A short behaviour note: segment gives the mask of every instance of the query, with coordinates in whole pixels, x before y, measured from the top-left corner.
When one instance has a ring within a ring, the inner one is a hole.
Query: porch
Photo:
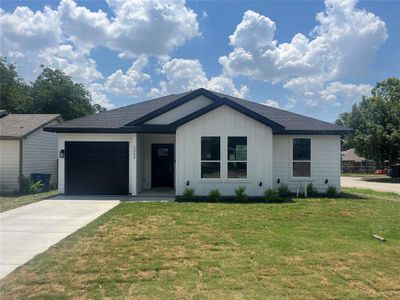
[[[133,193],[131,194],[139,197],[170,197],[175,195],[175,134],[162,134],[138,133],[136,136],[136,174],[133,174],[136,179],[136,195]],[[133,147],[133,155],[135,158],[135,147]]]

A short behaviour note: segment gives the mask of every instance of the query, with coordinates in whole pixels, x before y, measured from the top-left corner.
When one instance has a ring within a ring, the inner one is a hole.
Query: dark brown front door
[[[152,188],[161,187],[169,187],[174,188],[174,144],[152,144]]]

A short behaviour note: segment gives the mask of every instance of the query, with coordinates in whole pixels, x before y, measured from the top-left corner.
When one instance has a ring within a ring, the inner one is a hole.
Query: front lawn
[[[375,193],[353,189],[345,189],[348,198],[296,200],[292,203],[278,204],[144,203],[123,203],[81,230],[67,238],[14,272],[0,282],[0,299],[30,298],[93,298],[186,299],[223,298],[230,299],[301,298],[335,299],[374,298],[400,299],[400,197],[395,194]],[[387,238],[387,243],[372,238],[370,234],[378,234]]]
[[[0,196],[0,212],[2,212],[19,207],[25,205],[35,202],[43,200],[58,194],[58,191],[54,190],[53,191],[35,194],[25,195],[16,195]]]

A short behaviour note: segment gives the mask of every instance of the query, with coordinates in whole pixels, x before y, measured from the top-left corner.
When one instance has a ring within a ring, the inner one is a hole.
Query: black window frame
[[[312,173],[311,166],[311,154],[312,156],[311,150],[311,146],[312,142],[311,138],[301,137],[298,138],[293,138],[292,140],[291,163],[291,167],[292,177],[295,178],[311,178],[311,171]],[[297,140],[306,140],[308,141],[307,146],[309,147],[308,151],[305,151],[306,153],[299,154],[295,153],[295,148],[299,145],[295,145],[296,141]],[[308,172],[309,172],[308,176],[301,176],[295,175],[295,164],[300,164],[308,164]]]
[[[203,180],[210,180],[221,179],[221,137],[219,136],[201,136],[200,141],[200,161],[200,178]],[[208,158],[203,156],[203,140],[206,139],[218,139],[218,155],[215,157]],[[211,165],[214,164],[218,166],[219,172],[219,176],[217,177],[204,177],[203,168],[207,166],[207,165]]]
[[[246,180],[248,177],[248,137],[246,136],[228,136],[227,139],[227,168],[226,173],[227,179],[232,180]],[[246,151],[245,159],[237,159],[236,156],[232,159],[230,157],[230,148],[231,142],[230,144],[230,139],[245,139]],[[230,176],[230,165],[234,165],[232,164],[239,165],[245,165],[245,177],[234,177]]]

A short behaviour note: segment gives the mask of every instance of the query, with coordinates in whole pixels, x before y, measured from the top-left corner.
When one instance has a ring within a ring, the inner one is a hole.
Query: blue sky
[[[330,121],[335,120],[340,113],[348,110],[379,81],[392,76],[399,77],[400,65],[400,1],[357,1],[352,0],[302,1],[135,1],[110,0],[106,1],[3,1],[1,3],[1,54],[17,65],[20,72],[26,80],[33,80],[40,70],[38,65],[43,64],[62,70],[87,87],[92,93],[94,101],[110,108],[121,106],[171,93],[177,93],[202,86],[284,109]]]

